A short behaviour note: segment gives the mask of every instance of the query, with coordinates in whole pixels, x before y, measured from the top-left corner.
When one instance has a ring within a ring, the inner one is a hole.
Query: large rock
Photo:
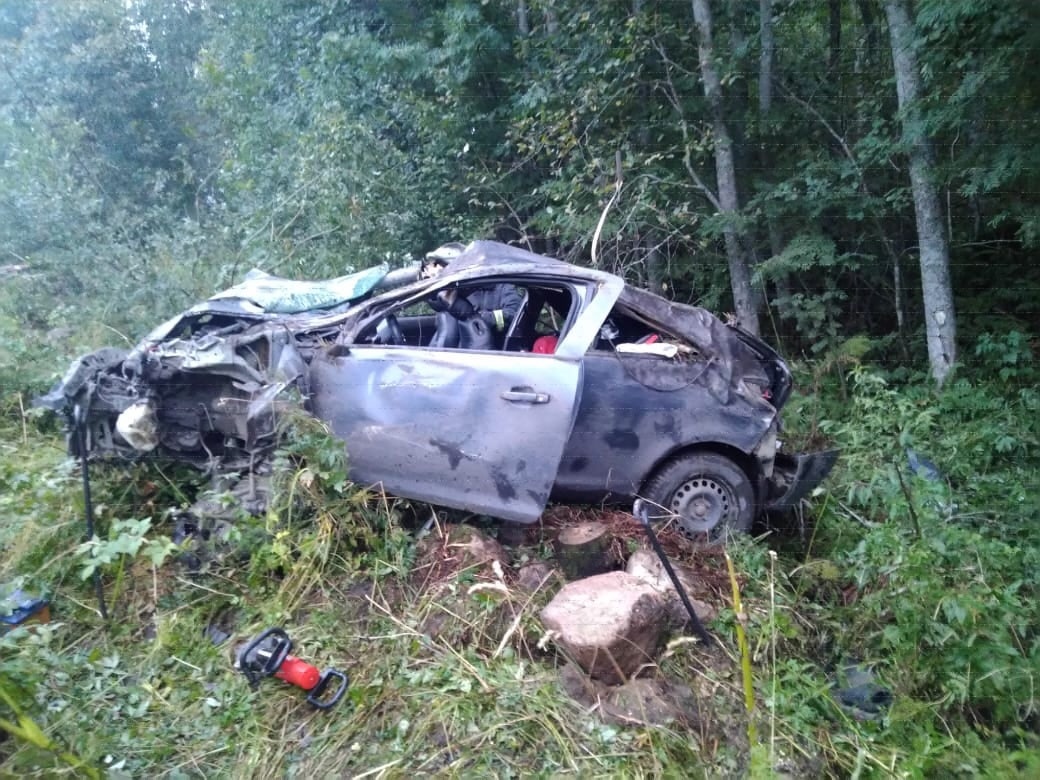
[[[670,619],[675,626],[685,626],[689,621],[689,616],[681,600],[659,558],[652,551],[641,549],[630,555],[625,571],[648,585],[665,599]],[[688,597],[695,612],[702,623],[707,623],[717,618],[717,610],[711,605],[690,596],[695,586],[695,574],[686,568],[673,563],[673,568]]]
[[[635,675],[646,664],[653,662],[660,647],[667,622],[666,607],[662,596],[648,584],[625,572],[611,572],[568,583],[541,612],[542,623],[552,632],[557,643],[592,677],[609,684],[622,684]]]

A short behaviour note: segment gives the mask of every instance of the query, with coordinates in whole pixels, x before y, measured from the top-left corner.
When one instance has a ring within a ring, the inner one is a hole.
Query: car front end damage
[[[268,327],[250,329],[245,322],[219,327],[205,327],[192,334],[158,343],[148,342],[129,353],[107,348],[78,359],[58,387],[39,400],[39,405],[67,414],[70,429],[77,424],[83,425],[87,450],[92,455],[134,458],[147,454],[166,456],[215,472],[249,468],[276,446],[276,407],[287,388],[294,387],[304,394],[307,366],[290,331]],[[70,451],[76,455],[76,436],[70,437]]]
[[[764,510],[779,513],[792,509],[822,483],[837,461],[839,450],[832,449],[809,453],[787,453],[782,450],[781,430],[782,420],[778,414],[776,422],[765,435],[754,450],[764,481]],[[730,326],[736,332],[742,343],[753,350],[771,378],[771,385],[763,392],[763,396],[780,412],[789,400],[793,385],[790,370],[781,356],[765,342],[737,326]]]
[[[307,393],[308,364],[314,353],[333,341],[338,332],[338,323],[355,302],[390,286],[415,281],[417,267],[392,272],[381,266],[327,281],[306,282],[284,279],[256,270],[249,272],[243,282],[219,293],[154,328],[131,352],[108,347],[78,358],[54,388],[35,403],[64,415],[71,433],[82,426],[88,454],[131,459],[147,454],[187,462],[214,474],[255,469],[277,445],[277,413],[282,406],[298,406]],[[70,454],[77,455],[79,436],[69,436]]]
[[[677,304],[629,286],[616,277],[489,242],[475,242],[438,279],[422,279],[413,268],[389,273],[384,267],[326,283],[293,283],[260,273],[161,325],[132,350],[102,349],[76,360],[57,387],[37,402],[67,417],[70,453],[115,458],[163,457],[190,464],[233,487],[241,477],[269,474],[283,411],[300,408],[322,419],[346,442],[354,478],[405,497],[521,522],[536,521],[548,499],[570,501],[623,500],[644,494],[647,485],[665,486],[662,470],[675,477],[680,495],[673,506],[699,511],[722,477],[682,474],[674,464],[677,460],[699,463],[728,453],[754,483],[747,494],[739,487],[728,499],[744,513],[793,508],[820,483],[833,466],[837,453],[788,454],[782,447],[781,411],[791,394],[791,374],[784,360],[764,342],[699,308]],[[382,341],[376,324],[450,286],[476,284],[486,276],[512,280],[572,302],[553,354],[539,355],[507,338],[499,350],[447,349]],[[656,333],[663,343],[649,351],[633,335]],[[516,431],[512,439],[499,426],[505,418]],[[620,318],[622,334],[613,336],[611,317]],[[552,453],[546,445],[546,425],[551,427]]]

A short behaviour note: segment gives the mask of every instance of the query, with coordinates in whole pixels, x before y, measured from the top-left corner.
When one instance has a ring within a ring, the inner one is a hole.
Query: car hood
[[[216,294],[161,324],[146,335],[141,344],[153,345],[165,340],[191,322],[213,317],[230,317],[247,322],[308,313],[319,314],[330,314],[346,310],[351,304],[368,296],[388,276],[389,268],[385,263],[373,268],[328,280],[318,281],[304,281],[282,278],[254,268],[247,273],[242,282]]]

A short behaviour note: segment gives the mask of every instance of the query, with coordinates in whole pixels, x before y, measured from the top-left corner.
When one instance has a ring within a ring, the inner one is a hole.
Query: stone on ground
[[[683,604],[660,560],[651,550],[639,549],[630,556],[626,568],[628,573],[650,587],[665,599],[670,620],[677,626],[684,626],[690,619]],[[702,623],[710,622],[717,617],[717,610],[711,605],[690,596],[696,585],[696,575],[690,570],[674,563],[673,568],[688,596],[696,614]]]
[[[559,578],[555,571],[548,563],[539,560],[530,562],[520,567],[518,571],[516,585],[518,589],[526,593],[533,593],[550,589],[554,587]]]
[[[595,714],[605,723],[624,726],[631,725],[661,726],[675,723],[691,729],[697,729],[700,721],[695,695],[687,685],[660,677],[633,679],[620,686],[610,686],[587,677],[574,663],[568,663],[560,671],[561,685],[571,698]]]
[[[590,577],[566,584],[541,613],[542,623],[555,634],[555,641],[592,677],[608,684],[622,684],[635,676],[645,665],[652,664],[661,645],[667,622],[667,612],[664,600],[654,588],[628,573],[617,571]]]

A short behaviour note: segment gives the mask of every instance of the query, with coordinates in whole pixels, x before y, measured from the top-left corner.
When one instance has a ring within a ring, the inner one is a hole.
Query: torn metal
[[[630,286],[612,274],[572,265],[492,241],[471,243],[437,275],[422,275],[418,266],[392,271],[383,266],[325,282],[297,282],[253,271],[246,280],[160,325],[129,353],[106,348],[79,359],[40,404],[69,414],[77,405],[87,413],[86,447],[90,454],[134,458],[148,453],[190,462],[215,474],[257,473],[276,445],[278,413],[287,406],[300,406],[325,421],[346,444],[354,481],[380,485],[397,495],[519,522],[536,521],[548,501],[623,501],[663,488],[661,475],[693,453],[710,451],[736,465],[722,474],[691,475],[674,490],[687,492],[677,507],[691,506],[719,522],[747,527],[749,514],[794,505],[822,480],[833,465],[835,454],[789,455],[780,450],[780,412],[791,393],[791,375],[783,359],[765,343],[699,308],[675,303]],[[496,286],[508,286],[522,305],[489,331],[471,305],[454,314],[430,307],[443,294],[480,301]]]

